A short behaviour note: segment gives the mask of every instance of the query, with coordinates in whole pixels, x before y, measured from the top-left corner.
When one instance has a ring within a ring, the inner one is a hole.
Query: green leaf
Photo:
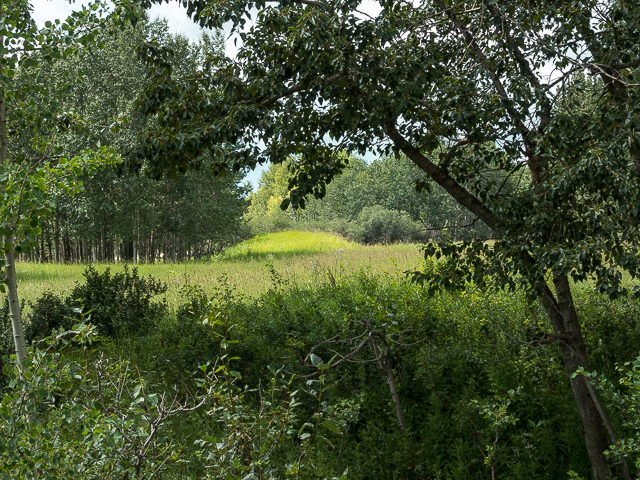
[[[338,435],[342,435],[342,433],[339,429],[334,423],[334,422],[330,420],[326,420],[326,421],[322,423],[323,426],[332,432]]]

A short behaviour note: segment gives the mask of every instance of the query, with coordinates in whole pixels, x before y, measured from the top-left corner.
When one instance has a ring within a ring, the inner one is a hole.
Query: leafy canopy
[[[624,269],[635,279],[640,263],[638,236],[640,145],[640,8],[629,0],[543,2],[526,0],[478,2],[441,0],[414,2],[379,1],[379,13],[370,15],[359,10],[360,1],[288,0],[270,2],[249,0],[209,2],[201,0],[185,2],[192,18],[203,26],[219,28],[230,21],[243,43],[235,60],[212,54],[203,70],[189,79],[177,77],[170,66],[171,50],[154,41],[141,49],[153,81],[139,105],[141,114],[157,116],[157,124],[142,135],[129,152],[134,166],[150,160],[155,173],[188,169],[202,151],[227,148],[229,153],[219,161],[238,169],[270,161],[278,164],[295,155],[288,196],[282,205],[305,206],[307,196],[323,197],[326,185],[349,161],[339,153],[364,154],[367,150],[405,153],[426,175],[490,228],[495,242],[486,244],[483,237],[462,244],[434,243],[425,252],[447,255],[446,275],[430,277],[433,285],[454,287],[467,280],[513,287],[519,278],[534,297],[542,291],[549,271],[579,280],[595,277],[599,289],[613,297],[626,293],[621,273]],[[250,17],[255,23],[247,31],[242,28]]]

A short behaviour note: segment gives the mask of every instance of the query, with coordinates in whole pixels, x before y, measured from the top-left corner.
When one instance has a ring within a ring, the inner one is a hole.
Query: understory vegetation
[[[270,257],[263,257],[267,292],[253,297],[237,291],[224,274],[218,277],[210,294],[195,283],[183,284],[175,309],[169,310],[163,296],[167,286],[132,269],[85,270],[84,280],[67,293],[48,292],[33,301],[25,322],[32,348],[20,371],[8,360],[13,348],[6,306],[2,311],[4,368],[0,436],[6,440],[0,453],[2,478],[375,478],[528,479],[589,478],[589,464],[579,416],[556,343],[550,341],[550,327],[542,309],[516,292],[482,291],[469,284],[463,291],[431,295],[400,272],[383,274],[362,269],[336,276],[326,270],[313,282],[296,282],[281,275]],[[614,301],[593,294],[590,285],[578,285],[575,291],[596,383],[602,390],[631,466],[638,459],[637,424],[632,414],[640,404],[638,363],[624,366],[638,355],[640,304],[625,297]],[[618,453],[613,447],[609,454],[614,461]]]

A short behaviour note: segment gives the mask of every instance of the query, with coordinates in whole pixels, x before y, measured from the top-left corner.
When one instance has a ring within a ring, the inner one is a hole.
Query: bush
[[[95,327],[75,323],[71,332],[58,332],[28,351],[27,357],[19,367],[10,361],[4,370],[10,381],[0,397],[0,478],[73,478],[90,479],[123,478],[139,479],[166,478],[236,479],[243,478],[323,478],[314,474],[319,468],[305,458],[325,449],[326,431],[338,431],[331,421],[336,408],[327,402],[329,387],[322,378],[304,383],[314,389],[303,390],[293,377],[280,370],[272,370],[264,387],[249,390],[226,349],[235,343],[228,338],[233,326],[208,315],[208,324],[216,333],[218,356],[167,389],[150,381],[149,373],[128,361],[88,351],[95,334]],[[302,397],[309,398],[315,407],[308,414],[302,407]],[[198,293],[186,292],[190,299],[196,298]],[[85,355],[77,355],[78,346],[85,350]]]
[[[91,310],[91,323],[97,326],[101,334],[111,336],[122,330],[128,332],[135,333],[146,329],[167,312],[167,307],[165,303],[156,303],[152,301],[153,297],[166,293],[167,285],[149,276],[145,278],[138,275],[137,268],[131,270],[125,265],[122,271],[112,275],[108,267],[101,275],[90,265],[83,274],[86,280],[82,285],[76,284],[67,300],[68,304]]]
[[[272,233],[290,230],[298,228],[298,223],[283,212],[277,212],[277,214],[270,215],[268,214],[257,216],[249,220],[247,224],[251,235],[252,236],[268,233]]]
[[[145,278],[138,275],[137,268],[131,270],[125,265],[122,271],[112,274],[109,267],[101,274],[92,266],[88,266],[83,274],[86,283],[75,285],[70,294],[64,299],[48,291],[31,305],[32,309],[26,319],[26,336],[29,341],[47,336],[56,328],[69,329],[78,319],[80,314],[90,311],[88,321],[97,327],[101,335],[113,337],[122,332],[138,333],[147,329],[159,318],[167,314],[167,305],[163,302],[154,302],[153,298],[166,292],[167,288],[165,284],[150,277]]]
[[[409,240],[417,228],[407,213],[403,211],[395,211],[389,210],[381,206],[377,205],[370,207],[364,207],[358,216],[357,223],[362,229],[362,237],[357,240],[367,244],[381,243],[389,243]]]

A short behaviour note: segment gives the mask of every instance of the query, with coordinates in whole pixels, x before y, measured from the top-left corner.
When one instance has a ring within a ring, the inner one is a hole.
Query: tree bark
[[[553,277],[557,300],[547,286],[543,292],[542,303],[551,321],[555,332],[560,338],[559,344],[565,368],[570,378],[570,383],[582,420],[587,449],[591,462],[593,478],[599,480],[612,478],[607,459],[603,452],[608,449],[608,443],[603,425],[603,421],[588,386],[586,378],[582,375],[572,376],[580,367],[589,372],[589,363],[580,324],[572,297],[569,280],[566,275]]]
[[[15,256],[13,247],[5,251],[5,266],[7,293],[13,334],[15,348],[18,364],[19,364],[25,359],[27,354],[26,349],[26,343],[24,333],[17,287],[17,280],[15,266]],[[11,243],[12,239],[8,238],[4,243]]]

